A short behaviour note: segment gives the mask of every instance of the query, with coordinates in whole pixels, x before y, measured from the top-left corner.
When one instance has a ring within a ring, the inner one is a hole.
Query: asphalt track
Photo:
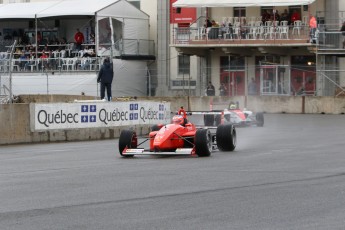
[[[178,156],[170,157],[143,156],[126,159],[119,157],[116,140],[5,146],[0,147],[0,230],[54,230],[69,229],[73,230],[128,229],[182,229],[242,229],[299,229],[321,229],[345,229],[345,115],[329,115],[265,114],[265,126],[261,128],[238,128],[238,144],[235,152],[215,152],[209,157],[205,158]]]

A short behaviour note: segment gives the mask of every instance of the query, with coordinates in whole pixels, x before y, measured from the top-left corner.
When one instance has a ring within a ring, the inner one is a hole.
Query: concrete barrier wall
[[[80,100],[84,100],[94,99],[94,97],[78,96],[52,95],[47,96],[41,95],[26,95],[18,97],[20,103],[0,105],[0,145],[24,143],[50,142],[65,141],[76,141],[118,138],[122,129],[127,129],[127,127],[93,128],[70,130],[58,130],[38,132],[30,132],[30,116],[29,103],[48,102],[70,102],[76,99]],[[302,113],[313,114],[317,113],[334,114],[345,114],[345,98],[323,97],[298,97],[276,96],[250,96],[246,97],[234,97],[230,98],[222,97],[176,97],[158,98],[154,97],[148,98],[137,98],[137,100],[167,101],[171,103],[171,111],[177,111],[182,105],[186,110],[195,111],[209,111],[210,109],[219,110],[228,108],[230,102],[238,102],[241,108],[246,108],[255,112],[276,113]],[[134,129],[140,136],[149,133],[150,127],[146,126],[136,126],[130,128]],[[118,100],[129,100],[129,98],[121,98]]]

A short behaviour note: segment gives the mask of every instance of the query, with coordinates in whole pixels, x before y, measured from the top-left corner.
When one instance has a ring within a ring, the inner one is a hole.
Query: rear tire
[[[259,127],[263,127],[264,123],[264,116],[262,112],[260,112],[256,114],[256,118],[257,126]]]
[[[207,157],[211,155],[212,149],[212,136],[209,130],[205,129],[199,129],[196,131],[195,138],[195,142],[194,140],[195,146],[195,150],[196,154],[200,157]]]
[[[128,148],[137,148],[137,136],[135,132],[131,130],[122,130],[122,131],[119,138],[119,152],[121,156],[126,157],[133,157],[133,155],[124,155],[122,154],[123,150],[127,147]]]
[[[235,127],[231,124],[227,124],[218,126],[216,132],[216,138],[218,149],[222,151],[233,151],[236,147],[237,138],[236,131]]]

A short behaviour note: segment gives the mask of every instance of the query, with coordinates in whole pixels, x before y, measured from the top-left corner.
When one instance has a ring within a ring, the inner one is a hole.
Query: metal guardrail
[[[344,45],[345,38],[340,31],[324,31],[322,32],[318,32],[317,42],[318,50],[342,50],[345,48]]]

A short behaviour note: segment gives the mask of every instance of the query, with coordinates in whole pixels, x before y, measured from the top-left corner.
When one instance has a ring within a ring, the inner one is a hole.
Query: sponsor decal
[[[133,125],[150,124],[165,123],[170,122],[170,103],[146,102],[138,102],[140,101],[134,103],[130,102],[80,103],[67,103],[45,104],[32,104],[30,109],[31,125],[32,131],[55,129],[90,128],[120,126]]]

